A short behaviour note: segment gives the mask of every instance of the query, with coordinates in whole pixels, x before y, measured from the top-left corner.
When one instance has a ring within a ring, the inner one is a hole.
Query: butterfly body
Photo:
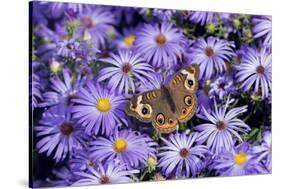
[[[126,109],[127,114],[136,118],[143,122],[151,122],[155,129],[162,133],[168,133],[172,132],[176,129],[178,122],[185,122],[192,118],[196,110],[197,106],[197,102],[196,93],[198,87],[198,83],[199,67],[195,64],[193,64],[183,69],[182,69],[172,77],[168,85],[163,85],[158,89],[148,91],[132,97]]]

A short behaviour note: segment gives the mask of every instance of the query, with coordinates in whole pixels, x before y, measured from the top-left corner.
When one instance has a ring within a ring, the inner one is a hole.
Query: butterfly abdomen
[[[175,113],[176,109],[176,106],[174,102],[170,92],[166,86],[165,85],[161,85],[162,95],[163,95],[163,99],[166,99],[168,104],[169,104],[170,107],[172,112]]]

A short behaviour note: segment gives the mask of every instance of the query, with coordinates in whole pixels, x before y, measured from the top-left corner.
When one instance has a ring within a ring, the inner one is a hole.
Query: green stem
[[[148,172],[148,170],[146,168],[140,178],[141,182],[142,181],[144,177]]]

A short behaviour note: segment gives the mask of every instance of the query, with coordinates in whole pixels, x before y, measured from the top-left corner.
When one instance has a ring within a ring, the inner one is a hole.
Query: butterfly
[[[197,108],[197,99],[196,94],[198,87],[198,78],[200,70],[197,64],[192,64],[180,70],[173,76],[167,85],[163,85],[158,89],[153,90],[142,93],[138,95],[134,95],[130,100],[126,108],[126,113],[130,116],[132,116],[143,122],[151,122],[154,128],[161,133],[169,133],[175,131],[179,122],[186,122],[192,118]]]

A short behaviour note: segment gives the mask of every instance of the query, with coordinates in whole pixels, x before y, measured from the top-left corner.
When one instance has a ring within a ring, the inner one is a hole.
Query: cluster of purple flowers
[[[33,187],[121,183],[180,178],[241,175],[271,173],[271,114],[272,80],[271,37],[271,17],[206,12],[103,6],[83,4],[38,2],[32,2],[32,42],[30,86],[30,107],[32,111],[32,128],[34,132],[34,147],[33,152],[34,166]],[[126,114],[125,109],[129,99],[135,94],[157,88],[167,83],[173,74],[183,67],[193,63],[198,64],[200,69],[198,96],[198,107],[195,116],[187,122],[179,125],[177,130],[169,134],[158,134],[149,123],[142,123]],[[42,166],[48,166],[39,174],[36,170]]]

